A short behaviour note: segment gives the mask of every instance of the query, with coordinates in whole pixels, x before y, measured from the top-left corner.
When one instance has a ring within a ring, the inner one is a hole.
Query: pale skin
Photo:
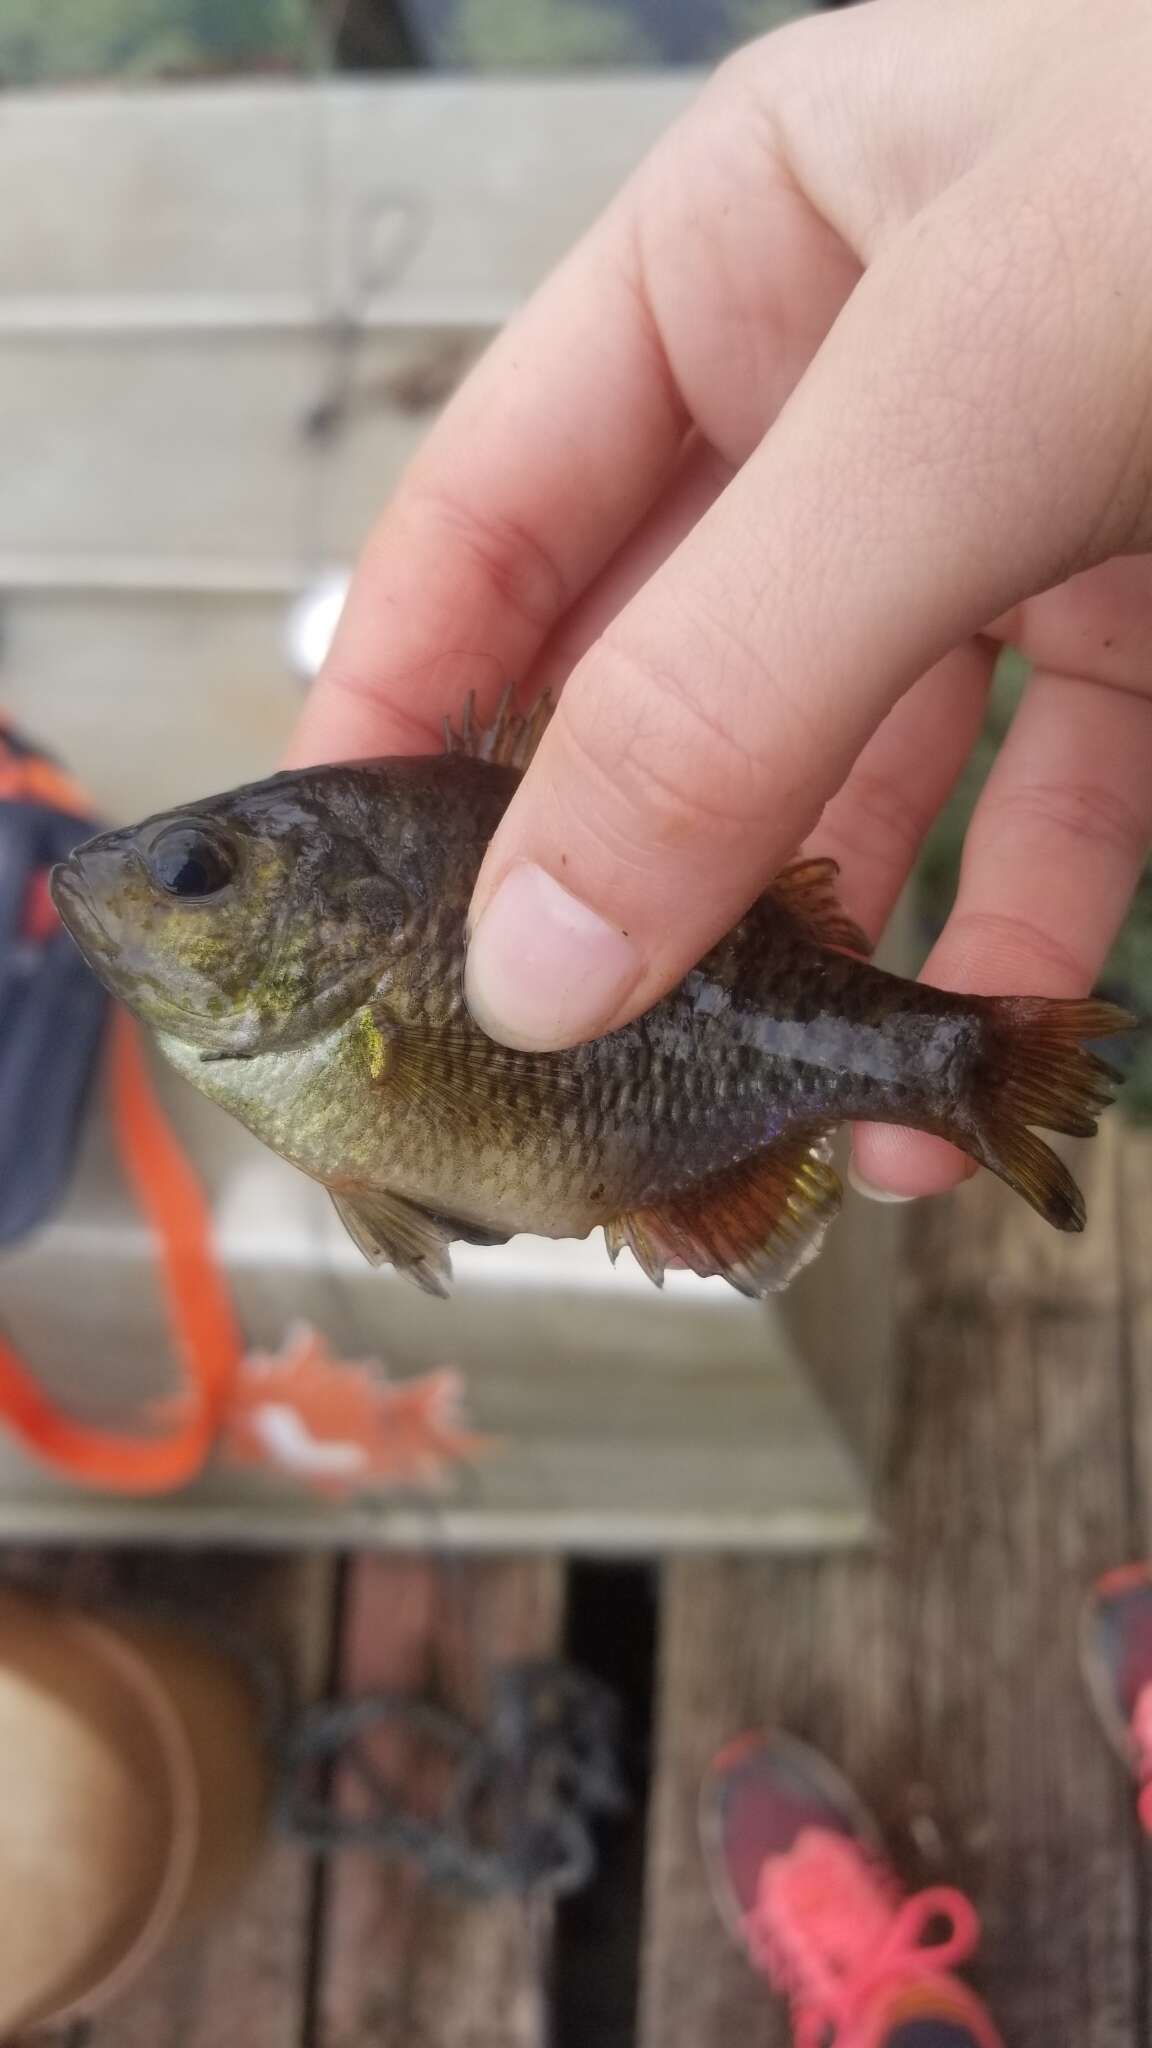
[[[575,250],[506,329],[442,414],[367,542],[335,644],[294,740],[293,762],[436,749],[442,720],[473,689],[491,707],[507,678],[563,692],[540,752],[490,848],[474,897],[468,996],[483,1026],[508,1043],[544,1050],[595,1036],[644,1010],[694,963],[803,843],[841,860],[846,907],[878,932],[974,740],[998,644],[1020,647],[1035,671],[968,834],[958,902],[923,974],[948,989],[1078,996],[1090,989],[1132,895],[1152,834],[1152,17],[1148,0],[873,0],[778,31],[730,59]],[[856,1177],[892,1197],[937,1192],[972,1170],[951,1148],[922,1135],[867,1126],[856,1133]]]

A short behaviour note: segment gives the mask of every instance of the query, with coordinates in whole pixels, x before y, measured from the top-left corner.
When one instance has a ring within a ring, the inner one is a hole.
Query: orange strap
[[[215,1439],[236,1378],[242,1345],[228,1289],[213,1252],[211,1217],[205,1196],[156,1099],[136,1029],[126,1012],[115,1006],[110,1051],[115,1140],[123,1171],[159,1243],[170,1324],[190,1388],[187,1411],[173,1431],[154,1438],[110,1431],[73,1421],[50,1401],[18,1354],[0,1338],[0,1417],[28,1449],[81,1483],[107,1490],[140,1494],[172,1490],[190,1481],[203,1466]]]
[[[12,755],[2,744],[2,725],[0,728],[0,800],[23,801],[42,804],[82,818],[88,816],[89,808],[80,786],[63,770],[42,757]]]
[[[110,1073],[114,1135],[122,1169],[158,1243],[169,1322],[187,1382],[188,1396],[176,1404],[181,1420],[166,1434],[152,1437],[106,1430],[74,1421],[48,1398],[25,1363],[0,1334],[0,1418],[30,1451],[84,1485],[129,1493],[163,1492],[183,1486],[200,1471],[214,1443],[237,1376],[242,1345],[227,1285],[214,1254],[211,1214],[195,1174],[165,1118],[154,1091],[136,1027],[121,1006],[114,1004],[110,1037]],[[0,714],[0,800],[41,803],[87,819],[92,809],[81,787],[56,764],[33,753],[18,752],[4,744],[7,722]]]

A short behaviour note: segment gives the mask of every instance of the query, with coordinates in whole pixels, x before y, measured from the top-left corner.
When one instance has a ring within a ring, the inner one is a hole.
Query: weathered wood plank
[[[307,1859],[287,1845],[272,1847],[229,1913],[205,1932],[178,1944],[142,1977],[137,1987],[95,2021],[84,2048],[158,2048],[158,2043],[179,2043],[181,2048],[219,2048],[223,2041],[243,2042],[246,2048],[296,2048],[304,2022],[311,1899]]]
[[[1127,1555],[1133,1535],[1126,1484],[1128,1404],[1123,1358],[1126,1313],[1118,1239],[1116,1130],[1083,1161],[1093,1226],[1081,1242],[1056,1239],[988,1182],[913,1218],[916,1285],[909,1321],[902,1441],[890,1492],[888,1554],[811,1564],[679,1563],[667,1569],[659,1778],[651,1852],[643,2048],[784,2048],[787,2022],[715,1922],[697,1858],[695,1802],[700,1776],[718,1745],[745,1725],[783,1724],[820,1745],[845,1766],[876,1810],[909,1881],[954,1879],[970,1889],[986,1921],[978,1976],[1012,2048],[1132,2048],[1140,2033],[1137,1888],[1131,1801],[1083,1699],[1074,1648],[1079,1597],[1093,1575]]]
[[[296,588],[318,564],[351,557],[447,387],[445,343],[473,352],[588,226],[692,91],[686,76],[615,80],[434,81],[83,93],[7,98],[0,136],[0,178],[6,189],[35,189],[37,206],[0,247],[0,428],[10,455],[0,482],[0,582],[14,589],[123,587],[263,591]]]
[[[1152,1132],[1144,1131],[1129,1136],[1120,1154],[1118,1234],[1125,1279],[1124,1367],[1132,1410],[1127,1462],[1116,1482],[1125,1488],[1131,1503],[1132,1525],[1131,1559],[1152,1557],[1152,1267],[1148,1247],[1149,1218],[1152,1214]],[[1142,1943],[1143,2001],[1137,2037],[1141,2048],[1152,2038],[1152,1973],[1148,1969],[1147,1930],[1152,1918],[1152,1876],[1143,1844],[1136,1860],[1137,1903]]]
[[[480,80],[457,78],[285,83],[7,94],[0,138],[0,178],[6,191],[36,192],[36,208],[12,213],[0,250],[0,333],[78,316],[153,319],[228,315],[229,304],[250,321],[314,320],[375,284],[368,309],[388,318],[468,317],[477,305],[500,317],[586,227],[642,154],[691,98],[697,78],[681,71],[647,76]]]
[[[84,2048],[158,2048],[161,2043],[179,2044],[179,2048],[214,2048],[233,2042],[247,2048],[295,2048],[304,2040],[310,1947],[313,1933],[314,1871],[311,1858],[291,1845],[273,1840],[235,1904],[159,1958],[129,1994],[95,2022]],[[303,1697],[321,1686],[329,1653],[334,1568],[324,1559],[200,1558],[141,1558],[131,1569],[136,1590],[155,1597],[178,1596],[178,1604],[245,1631],[253,1645],[282,1655]]]
[[[1149,1218],[1152,1213],[1152,1130],[1129,1133],[1119,1155],[1118,1240],[1125,1278],[1123,1369],[1128,1380],[1132,1418],[1127,1460],[1122,1479],[1131,1496],[1135,1555],[1152,1555],[1152,1265],[1148,1247]]]
[[[187,801],[196,791],[225,788],[269,773],[285,743],[304,695],[286,660],[287,601],[283,598],[205,600],[124,593],[87,598],[54,594],[17,598],[5,612],[12,677],[5,682],[5,712],[47,746],[55,748],[84,782],[101,814],[116,823]]]
[[[332,1860],[321,1954],[315,2048],[475,2048],[546,2048],[545,2005],[548,1914],[515,1901],[466,1903],[428,1888],[412,1870],[364,1852],[343,1852]],[[550,1559],[483,1564],[361,1559],[353,1569],[342,1659],[345,1691],[400,1690],[421,1694],[428,1688],[471,1718],[484,1715],[491,1668],[502,1661],[551,1654],[557,1647],[563,1600],[561,1566]],[[416,1797],[428,1763],[410,1736],[398,1733],[379,1738],[378,1763],[390,1776],[401,1771]]]
[[[324,335],[193,336],[160,342],[149,336],[96,344],[28,338],[0,343],[0,430],[24,489],[0,488],[0,582],[19,588],[26,580],[99,585],[102,575],[140,582],[197,583],[211,596],[229,576],[236,587],[297,589],[317,562],[354,558],[368,528],[424,434],[443,392],[431,374],[450,338],[439,332],[366,337],[350,358]],[[349,429],[317,443],[307,428],[322,407]],[[468,354],[478,356],[483,337],[475,335]],[[182,477],[179,491],[170,489],[174,466]]]

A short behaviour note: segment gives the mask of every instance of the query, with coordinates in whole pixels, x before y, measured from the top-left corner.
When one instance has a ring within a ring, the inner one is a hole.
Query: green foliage
[[[813,11],[814,0],[727,0],[727,22],[723,45],[711,52],[701,52],[702,56],[721,57],[741,44]]]
[[[47,0],[3,0],[0,9],[0,78],[9,85],[34,85],[101,78],[146,78],[190,71],[229,71],[267,67],[300,67],[309,59],[311,22],[307,0]]]
[[[660,53],[637,8],[627,0],[456,0],[450,17],[436,39],[437,60],[462,67],[490,70],[517,69],[561,70],[585,67],[639,66],[659,63]],[[706,9],[692,54],[701,63],[715,62],[745,41],[811,9],[811,0],[721,0],[720,6]],[[684,14],[690,18],[691,0],[680,0]]]
[[[612,0],[460,0],[444,35],[439,55],[446,64],[490,70],[517,69],[557,70],[642,64],[654,60],[654,53],[639,22]]]

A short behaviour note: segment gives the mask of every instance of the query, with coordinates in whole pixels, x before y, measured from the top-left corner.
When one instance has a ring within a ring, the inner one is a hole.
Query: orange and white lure
[[[447,1367],[401,1384],[387,1381],[377,1360],[347,1361],[335,1357],[325,1337],[302,1323],[290,1330],[280,1353],[251,1352],[243,1359],[224,1418],[218,1449],[227,1462],[282,1473],[324,1497],[338,1498],[384,1486],[402,1489],[440,1487],[459,1464],[472,1461],[490,1447],[488,1440],[469,1432],[463,1425],[461,1375]]]

